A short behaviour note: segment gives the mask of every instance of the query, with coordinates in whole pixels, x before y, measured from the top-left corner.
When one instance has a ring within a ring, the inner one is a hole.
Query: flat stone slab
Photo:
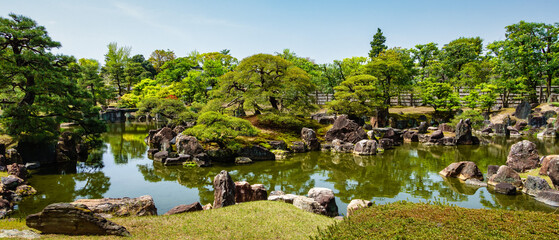
[[[33,239],[37,239],[41,237],[40,234],[30,230],[22,230],[22,231],[15,229],[2,229],[4,230],[0,230],[0,238],[16,238]]]

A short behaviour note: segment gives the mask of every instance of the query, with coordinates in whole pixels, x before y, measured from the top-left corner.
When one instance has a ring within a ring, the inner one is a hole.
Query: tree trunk
[[[550,99],[549,98],[551,94],[551,87],[552,79],[552,75],[548,74],[547,76],[546,83],[546,99]]]
[[[26,92],[23,99],[19,102],[19,106],[28,105],[28,106],[33,105],[35,98],[36,94],[33,89],[33,88],[35,85],[35,80],[34,76],[26,76]]]
[[[537,86],[537,82],[534,80],[530,78],[528,78],[527,81],[528,84],[527,84],[530,90],[528,95],[528,99],[530,103],[538,103]]]
[[[272,96],[270,96],[269,99],[269,101],[274,109],[277,110],[279,110],[278,106],[278,102],[276,98]]]

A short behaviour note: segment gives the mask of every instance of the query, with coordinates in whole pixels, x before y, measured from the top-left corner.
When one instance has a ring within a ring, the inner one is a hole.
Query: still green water
[[[334,190],[340,213],[345,215],[347,204],[353,199],[366,199],[380,204],[402,200],[417,202],[435,201],[444,202],[467,208],[510,209],[552,212],[557,209],[536,201],[528,195],[507,196],[493,193],[486,188],[470,187],[454,179],[444,179],[437,173],[454,161],[475,161],[484,174],[488,165],[501,165],[505,163],[510,146],[520,140],[493,139],[494,143],[478,146],[441,147],[407,143],[376,156],[355,156],[351,154],[313,152],[293,155],[288,159],[280,161],[264,161],[242,166],[215,163],[211,168],[193,168],[178,166],[164,166],[147,158],[147,147],[143,140],[152,126],[141,124],[109,124],[109,131],[104,135],[105,147],[92,157],[102,158],[101,164],[89,164],[79,163],[75,171],[53,171],[43,170],[35,173],[29,181],[38,191],[37,195],[27,198],[19,204],[18,209],[14,215],[21,217],[37,212],[50,203],[71,201],[82,198],[124,197],[153,196],[159,215],[180,204],[188,204],[198,201],[204,204],[213,203],[213,178],[223,169],[229,171],[234,181],[247,181],[252,184],[263,183],[268,190],[280,190],[286,193],[305,195],[313,187],[326,187]],[[540,141],[536,139],[529,139],[536,143],[541,155],[559,153],[559,147],[554,140]]]

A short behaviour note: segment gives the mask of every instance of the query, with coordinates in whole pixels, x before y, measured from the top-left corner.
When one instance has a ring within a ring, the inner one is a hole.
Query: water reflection
[[[108,132],[103,135],[103,140],[109,144],[112,155],[116,164],[127,164],[130,159],[141,159],[148,148],[144,142],[145,134],[151,129],[156,127],[150,124],[134,124],[127,122],[123,123],[108,124]]]
[[[94,164],[78,163],[75,173],[67,174],[61,174],[55,169],[42,169],[41,172],[36,172],[29,180],[30,184],[38,190],[38,194],[25,199],[17,205],[18,211],[15,212],[14,217],[24,217],[29,214],[38,212],[50,203],[65,202],[71,202],[79,198],[102,198],[111,186],[110,178],[103,173],[103,164]]]
[[[489,208],[534,210],[551,212],[556,209],[538,202],[528,195],[510,196],[492,193],[491,189],[467,186],[456,179],[443,179],[437,172],[455,161],[475,161],[484,174],[488,165],[504,165],[511,145],[518,141],[501,138],[494,139],[495,143],[478,146],[460,146],[456,147],[430,146],[415,143],[403,145],[376,156],[355,156],[351,154],[342,154],[315,152],[295,155],[287,160],[279,161],[266,161],[242,166],[219,164],[209,168],[194,168],[179,166],[165,166],[147,159],[146,152],[148,148],[143,141],[149,130],[156,126],[125,123],[127,124],[110,124],[108,133],[104,135],[105,148],[92,155],[92,160],[78,165],[74,174],[64,174],[40,173],[33,176],[29,182],[40,192],[37,196],[27,199],[20,205],[21,215],[37,212],[49,203],[73,201],[78,198],[125,197],[136,197],[147,194],[153,196],[160,214],[177,205],[199,201],[204,204],[213,202],[213,178],[223,169],[229,171],[234,181],[245,181],[263,184],[269,190],[280,190],[288,193],[305,195],[312,187],[327,187],[333,189],[336,195],[340,213],[345,213],[346,206],[353,199],[360,198],[382,203],[404,200],[417,201],[442,201],[468,208]],[[540,154],[559,153],[559,147],[551,140],[541,141],[529,139],[537,143]]]

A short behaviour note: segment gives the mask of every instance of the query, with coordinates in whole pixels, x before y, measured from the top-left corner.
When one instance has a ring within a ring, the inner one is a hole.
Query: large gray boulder
[[[242,148],[239,154],[239,156],[243,157],[247,157],[254,161],[256,161],[275,160],[275,155],[269,150],[264,147],[257,145],[252,145],[254,146]]]
[[[549,167],[547,173],[556,189],[559,189],[559,159],[554,159],[549,162]]]
[[[496,174],[500,166],[496,165],[488,165],[487,176],[486,176],[488,179],[495,174]]]
[[[517,188],[513,185],[510,183],[506,182],[503,182],[496,184],[494,187],[495,192],[502,194],[509,195],[515,195],[517,190]]]
[[[202,153],[204,150],[200,143],[199,142],[196,138],[196,137],[185,135],[179,134],[176,138],[176,145],[177,153],[182,154],[187,154],[193,156]]]
[[[345,153],[349,153],[353,152],[355,145],[349,142],[345,142],[339,139],[336,139],[332,141],[332,151],[335,152]]]
[[[377,147],[377,142],[373,140],[362,140],[355,144],[353,151],[354,154],[359,155],[376,155]]]
[[[355,122],[349,119],[347,115],[341,115],[336,119],[332,128],[328,130],[325,136],[325,141],[332,141],[336,139],[339,139],[345,142],[349,142],[354,144],[363,139],[367,139],[366,132]]]
[[[6,160],[6,165],[15,163],[20,164],[24,163],[23,162],[23,160],[21,156],[15,148],[8,148],[10,149],[6,150],[5,156]]]
[[[403,135],[404,142],[419,142],[419,136],[417,132],[413,131],[406,131]]]
[[[198,167],[208,167],[212,166],[212,162],[210,157],[205,153],[201,153],[196,155],[192,158],[193,162],[195,162]]]
[[[169,155],[169,152],[167,151],[162,151],[155,153],[153,156],[153,160],[156,161],[163,163],[165,163],[165,162]]]
[[[47,205],[41,212],[27,216],[26,221],[27,226],[38,230],[45,234],[87,235],[107,235],[130,236],[130,234],[125,227],[121,226],[102,217],[89,210],[87,206],[81,204],[59,203]]]
[[[300,141],[294,141],[290,147],[290,150],[294,153],[302,153],[307,152],[307,148],[304,142]]]
[[[527,101],[523,100],[516,108],[515,111],[514,116],[520,119],[527,119],[531,112],[531,107],[529,103]]]
[[[171,147],[170,146],[170,142],[176,137],[176,133],[170,128],[168,127],[164,127],[161,129],[156,133],[149,140],[149,145],[153,147],[157,148],[161,150],[171,150],[167,148]]]
[[[6,190],[14,190],[19,186],[23,184],[24,184],[25,181],[22,179],[14,175],[9,175],[5,177],[1,177],[0,180],[1,185],[0,186],[0,193],[3,189]]]
[[[514,144],[511,147],[509,154],[507,158],[506,165],[518,172],[523,172],[527,170],[537,168],[539,163],[540,158],[538,154],[538,151],[535,144],[527,140],[522,141]]]
[[[437,140],[444,138],[444,134],[443,131],[439,130],[437,130],[433,132],[430,136],[429,141],[431,142],[435,142]]]
[[[423,134],[427,133],[428,127],[429,127],[427,123],[425,122],[421,122],[418,128],[418,132],[421,134]]]
[[[301,133],[301,138],[307,147],[308,150],[311,151],[319,151],[321,146],[316,134],[316,133],[313,129],[307,128],[302,128]]]
[[[515,170],[508,166],[504,165],[503,165],[501,166],[500,166],[497,172],[488,179],[488,185],[495,186],[500,183],[509,183],[515,186],[515,187],[519,187],[522,186],[522,181],[519,175]]]
[[[540,191],[536,196],[536,200],[555,207],[559,207],[559,191],[555,190],[548,190],[544,191]]]
[[[95,213],[99,213],[108,214],[121,217],[122,216],[146,216],[157,215],[157,209],[154,202],[152,197],[148,195],[144,195],[136,198],[114,198],[92,199],[78,199],[71,204],[79,204],[87,206],[91,211]]]
[[[539,175],[543,175],[547,176],[548,175],[549,165],[550,161],[554,159],[559,159],[559,155],[548,155],[543,157],[542,157],[541,161],[540,159],[541,166],[540,170]]]
[[[213,208],[219,208],[235,204],[235,184],[232,179],[228,172],[223,169],[214,179],[213,183],[214,189],[214,199]]]
[[[318,203],[324,207],[327,216],[334,217],[339,215],[334,193],[331,189],[325,188],[316,187],[311,189],[310,189],[307,195],[308,197],[313,199],[318,202]]]
[[[247,182],[246,181],[243,181],[239,182],[235,182],[235,201],[236,203],[247,202],[252,201],[267,200],[268,196],[267,191],[262,184],[257,184],[251,185]]]
[[[482,173],[474,162],[468,161],[462,161],[460,162],[452,163],[444,169],[439,172],[439,174],[445,177],[451,177],[458,178],[464,181],[471,179],[477,179],[483,181],[484,178]]]
[[[479,144],[479,139],[475,136],[472,135],[472,130],[470,118],[465,120],[461,119],[457,125],[456,126],[455,132],[456,136],[455,137],[457,146],[458,145],[475,145]]]
[[[285,194],[271,195],[275,192],[272,192],[268,198],[269,201],[279,201],[291,204],[293,204],[294,199],[301,196],[291,194]]]
[[[521,191],[525,193],[532,196],[537,196],[539,192],[549,190],[551,190],[551,188],[547,182],[543,179],[539,177],[535,176],[528,176],[524,184],[524,188]]]
[[[314,213],[316,214],[327,215],[327,212],[325,208],[315,200],[315,199],[303,196],[298,196],[293,199],[293,205],[298,208],[308,212]]]

